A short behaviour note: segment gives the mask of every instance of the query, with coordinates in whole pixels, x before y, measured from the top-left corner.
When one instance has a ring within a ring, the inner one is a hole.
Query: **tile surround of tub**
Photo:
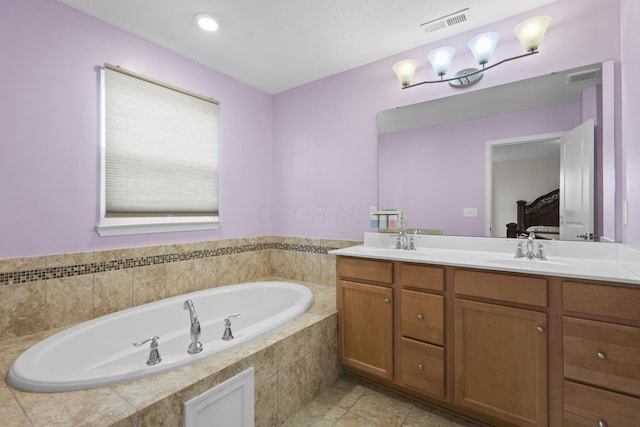
[[[202,289],[257,280],[280,279],[335,285],[335,257],[326,253],[330,250],[354,245],[360,242],[351,241],[268,236],[258,237],[143,247],[0,260],[0,339],[18,337],[70,325],[134,306]]]
[[[315,302],[308,312],[274,331],[219,355],[166,373],[128,383],[88,390],[60,393],[27,393],[12,389],[4,383],[0,384],[0,425],[32,426],[81,425],[104,426],[180,426],[182,419],[182,406],[185,401],[228,379],[252,365],[255,369],[255,414],[257,426],[277,426],[297,412],[320,391],[336,381],[341,372],[337,356],[337,315],[335,309],[335,286],[307,283],[314,294]],[[0,343],[0,373],[4,376],[12,360],[25,349],[54,331],[4,341]]]

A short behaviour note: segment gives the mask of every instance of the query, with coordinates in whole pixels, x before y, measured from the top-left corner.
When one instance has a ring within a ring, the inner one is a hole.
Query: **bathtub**
[[[57,392],[86,389],[126,382],[162,373],[213,356],[270,331],[304,313],[313,304],[313,296],[310,290],[302,285],[287,282],[265,281],[226,286],[182,295],[128,309],[88,321],[58,333],[38,343],[21,354],[10,367],[7,377],[8,383],[17,389],[36,392]],[[182,307],[188,298],[192,301],[200,322],[203,351],[190,355],[187,350],[191,342],[189,312]],[[147,365],[150,349],[150,343],[135,348],[132,344],[154,336],[159,336],[158,345],[161,362],[155,365]],[[225,317],[237,314],[242,316],[231,319],[233,340],[222,340]]]

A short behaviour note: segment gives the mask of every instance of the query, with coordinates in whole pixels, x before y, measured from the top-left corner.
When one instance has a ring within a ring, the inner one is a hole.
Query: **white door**
[[[593,240],[594,225],[594,122],[591,118],[567,133],[561,138],[560,205],[560,240]]]

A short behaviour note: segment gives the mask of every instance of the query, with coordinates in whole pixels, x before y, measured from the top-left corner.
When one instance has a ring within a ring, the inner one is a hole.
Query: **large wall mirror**
[[[401,209],[407,213],[407,227],[442,231],[444,235],[507,237],[507,223],[518,223],[518,199],[530,203],[561,188],[557,209],[560,222],[569,224],[577,217],[590,219],[592,224],[588,234],[594,234],[596,240],[615,241],[615,216],[613,210],[615,193],[614,148],[614,106],[613,61],[607,61],[484,89],[470,91],[439,99],[383,111],[378,114],[378,208]],[[566,184],[567,178],[577,174],[564,163],[569,158],[576,164],[592,162],[592,199],[575,205],[576,199],[582,200],[583,183]],[[570,138],[574,129],[581,128],[583,135],[585,131],[593,137],[593,147],[585,158],[576,159],[581,149],[565,148],[561,143],[565,135]],[[569,236],[565,233],[562,239],[575,240],[579,233],[569,228]],[[554,230],[549,230],[548,238],[561,238]]]

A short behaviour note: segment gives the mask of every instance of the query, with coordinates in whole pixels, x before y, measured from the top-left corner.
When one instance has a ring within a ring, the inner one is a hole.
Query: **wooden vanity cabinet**
[[[563,286],[563,356],[565,380],[564,385],[564,427],[591,426],[640,426],[640,289],[569,281],[564,281]]]
[[[393,266],[392,262],[367,260],[351,258],[338,258],[337,265],[338,274],[337,291],[338,326],[339,330],[339,356],[342,363],[380,378],[393,379],[393,290],[391,286],[393,279]]]
[[[506,274],[485,273],[476,271],[456,270],[455,279],[454,349],[455,403],[473,410],[519,426],[548,426],[547,346],[547,315],[545,310],[547,303],[547,283],[545,279]],[[510,302],[531,305],[534,309],[509,306]],[[481,302],[467,297],[484,298]]]
[[[402,385],[440,399],[446,397],[445,326],[445,297],[442,293],[445,289],[445,268],[405,263],[398,263],[398,287],[400,292],[399,327],[400,331],[396,352],[399,362],[397,366],[397,382]]]

